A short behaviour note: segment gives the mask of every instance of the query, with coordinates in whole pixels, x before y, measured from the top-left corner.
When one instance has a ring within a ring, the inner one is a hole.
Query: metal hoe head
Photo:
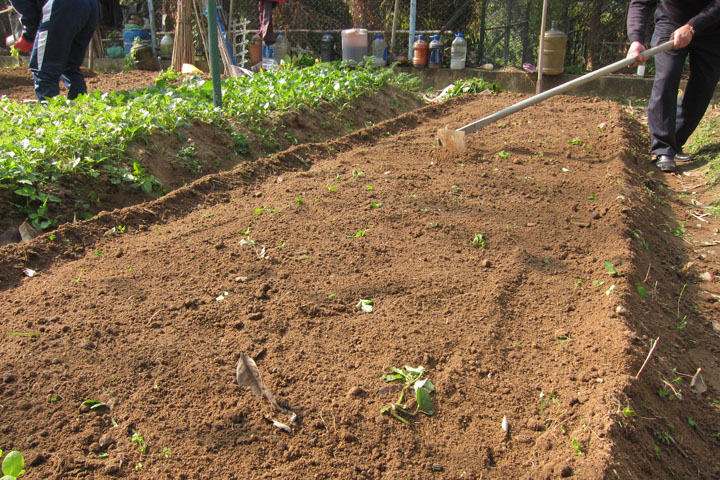
[[[459,153],[464,153],[466,149],[465,137],[466,133],[462,130],[446,129],[438,129],[437,138],[441,146],[448,148],[453,151]]]

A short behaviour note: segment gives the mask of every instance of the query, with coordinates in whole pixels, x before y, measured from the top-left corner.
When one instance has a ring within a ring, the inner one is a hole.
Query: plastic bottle
[[[413,67],[427,67],[429,59],[429,46],[425,39],[423,34],[419,34],[417,38],[413,45]]]
[[[278,33],[274,46],[273,44],[274,52],[274,58],[278,64],[283,62],[286,55],[289,51],[289,43],[285,35],[282,31]]]
[[[320,47],[321,53],[321,58],[322,62],[332,62],[335,58],[335,40],[332,33],[327,29],[321,39]]]
[[[387,66],[387,44],[383,37],[381,33],[377,33],[375,39],[371,45],[371,50],[377,66]]]
[[[442,66],[443,58],[443,52],[444,46],[443,42],[439,39],[439,34],[435,34],[432,40],[429,45],[429,62],[428,64],[429,68],[439,68]]]
[[[266,71],[271,71],[277,69],[278,65],[277,61],[275,59],[273,46],[264,44],[262,51],[262,69]]]
[[[162,58],[167,59],[172,59],[172,53],[174,45],[174,35],[168,32],[164,34],[160,41],[159,51]]]
[[[467,47],[467,43],[462,33],[458,32],[456,36],[451,45],[451,54],[450,69],[464,69],[466,62]]]
[[[342,50],[342,60],[354,63],[363,63],[364,57],[368,55],[368,40],[367,29],[358,28],[341,30]]]
[[[564,73],[564,63],[567,39],[567,35],[558,29],[557,25],[557,21],[553,21],[551,29],[544,33],[543,60],[542,74],[547,75],[558,75]]]

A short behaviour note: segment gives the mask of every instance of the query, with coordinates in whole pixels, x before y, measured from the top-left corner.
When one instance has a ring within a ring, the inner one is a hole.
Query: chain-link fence
[[[521,68],[523,63],[536,64],[541,20],[542,1],[536,0],[416,0],[416,34],[440,34],[448,51],[455,32],[463,32],[468,42],[468,67],[491,63],[495,68],[506,67]],[[342,29],[367,28],[371,34],[382,33],[395,56],[409,56],[410,0],[288,0],[274,9],[273,22],[276,30],[286,31],[293,53],[319,54],[321,37],[326,29],[334,34],[339,55]],[[549,0],[548,27],[556,20],[558,28],[568,35],[565,71],[576,73],[598,68],[624,57],[626,49],[625,17],[629,0]],[[221,16],[237,45],[236,52],[240,63],[243,41],[248,42],[258,26],[258,0],[218,0]],[[173,30],[176,7],[174,0],[155,0],[153,16],[156,31]],[[148,18],[148,0],[120,0],[123,16],[135,11]],[[0,26],[0,31],[9,30],[8,17]],[[203,52],[196,30],[199,55]],[[109,28],[103,28],[103,36],[107,39]],[[168,13],[163,18],[163,9]]]
[[[416,17],[416,34],[439,34],[448,48],[453,38],[453,32],[462,31],[469,43],[468,64],[472,66],[491,63],[496,67],[521,67],[523,63],[536,64],[541,20],[542,2],[535,0],[417,0]],[[330,30],[340,44],[340,30],[350,28],[367,28],[371,34],[383,33],[394,55],[408,56],[411,0],[288,0],[286,4],[280,4],[274,11],[273,19],[276,30],[285,30],[294,51],[317,54],[320,50],[320,40],[325,30]],[[567,53],[565,62],[566,70],[576,73],[606,65],[623,57],[626,51],[625,16],[629,0],[581,1],[562,0],[550,2],[547,29],[555,20],[559,29],[568,35]],[[234,23],[246,18],[248,30],[258,30],[257,2],[245,0],[222,0],[222,7],[228,13],[232,1]],[[396,27],[393,36],[393,19]]]

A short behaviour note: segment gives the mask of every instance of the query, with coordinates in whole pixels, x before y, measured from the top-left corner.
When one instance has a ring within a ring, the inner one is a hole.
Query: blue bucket
[[[123,32],[123,39],[124,45],[125,55],[129,55],[132,46],[134,42],[135,38],[140,38],[140,40],[149,42],[151,39],[150,35],[147,30],[141,29],[125,29]]]

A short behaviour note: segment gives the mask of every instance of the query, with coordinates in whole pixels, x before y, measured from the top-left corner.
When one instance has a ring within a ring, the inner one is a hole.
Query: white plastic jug
[[[357,63],[363,62],[364,57],[368,55],[368,40],[367,29],[347,29],[341,31],[342,45],[342,59]]]

